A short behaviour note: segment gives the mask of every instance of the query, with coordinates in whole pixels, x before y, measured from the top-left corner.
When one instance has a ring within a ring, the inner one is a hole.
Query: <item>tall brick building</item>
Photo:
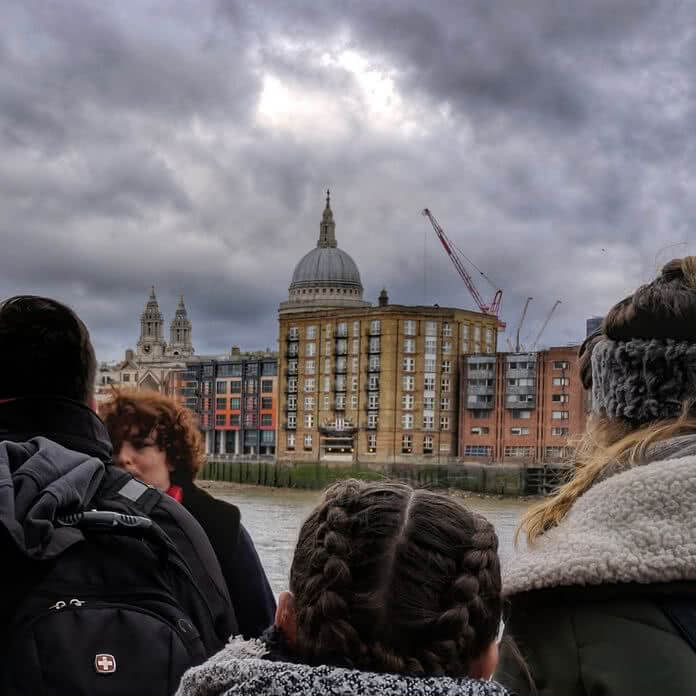
[[[384,290],[376,307],[363,300],[363,288],[358,269],[352,258],[337,246],[333,215],[328,194],[317,246],[301,259],[294,271],[287,301],[279,306],[279,430],[277,454],[282,461],[326,460],[331,461],[392,462],[415,457],[448,457],[457,455],[457,401],[460,354],[472,351],[494,354],[497,343],[497,320],[489,315],[453,308],[391,305]]]
[[[580,381],[576,346],[551,348],[535,353],[500,353],[493,355],[472,354],[460,357],[460,372],[459,455],[461,459],[531,463],[549,463],[559,461],[569,456],[573,438],[584,432],[586,419],[586,395]]]

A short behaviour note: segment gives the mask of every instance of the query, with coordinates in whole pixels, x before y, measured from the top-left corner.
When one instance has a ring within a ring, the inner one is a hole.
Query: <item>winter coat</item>
[[[681,696],[696,694],[696,654],[682,632],[683,618],[690,615],[696,624],[696,436],[685,436],[661,443],[649,451],[644,463],[629,468],[616,465],[578,499],[559,525],[516,554],[504,570],[503,589],[512,606],[506,632],[517,643],[540,696],[637,696],[659,693]],[[522,666],[504,642],[496,678],[521,696],[533,693]]]
[[[266,575],[251,538],[241,523],[239,509],[234,505],[213,497],[190,481],[183,486],[183,505],[199,523],[207,535],[220,564],[235,612],[241,634],[248,638],[259,637],[267,627],[273,623],[275,617],[276,603]]]
[[[459,679],[432,677],[424,678],[394,674],[365,672],[326,665],[313,666],[282,660],[265,640],[245,641],[238,637],[232,639],[224,649],[203,664],[185,673],[176,696],[298,696],[348,696],[352,695],[383,696],[509,696],[508,692],[496,683],[465,678]]]

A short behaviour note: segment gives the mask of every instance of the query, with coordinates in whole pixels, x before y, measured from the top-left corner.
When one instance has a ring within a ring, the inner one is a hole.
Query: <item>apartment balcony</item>
[[[507,369],[505,373],[506,378],[529,378],[536,379],[536,369]]]
[[[536,398],[532,396],[531,400],[520,401],[517,395],[506,395],[505,408],[508,409],[513,409],[528,410],[536,408]]]
[[[505,391],[506,395],[536,395],[536,386],[532,385],[522,386],[517,385],[515,386],[506,386]]]
[[[493,385],[489,386],[475,385],[468,384],[466,390],[468,395],[488,395],[493,396],[495,393],[495,386]]]
[[[488,400],[478,395],[475,400],[467,399],[466,408],[470,410],[490,410],[494,408],[494,403],[493,399]]]
[[[471,365],[467,371],[466,375],[468,379],[495,379],[495,371],[476,369],[472,369]]]

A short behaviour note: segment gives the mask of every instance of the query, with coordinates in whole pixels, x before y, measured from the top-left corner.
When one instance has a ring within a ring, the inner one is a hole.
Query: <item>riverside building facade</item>
[[[572,441],[585,430],[587,411],[586,393],[580,381],[577,346],[567,346],[531,353],[470,354],[460,357],[459,457],[463,460],[533,464],[551,464],[571,459],[573,452]]]
[[[424,456],[446,459],[457,455],[459,359],[463,352],[496,353],[498,320],[485,314],[454,308],[390,304],[386,291],[382,291],[377,306],[364,301],[360,274],[354,260],[337,246],[333,215],[328,194],[317,246],[301,259],[294,271],[287,301],[279,306],[279,423],[277,457],[285,461],[325,461],[375,463],[396,462]]]

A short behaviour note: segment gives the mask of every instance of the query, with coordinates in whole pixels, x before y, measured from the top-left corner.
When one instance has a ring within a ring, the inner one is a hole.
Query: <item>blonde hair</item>
[[[599,419],[591,423],[586,433],[578,443],[574,472],[571,479],[562,486],[554,496],[533,507],[525,514],[516,534],[516,541],[522,530],[525,534],[530,545],[546,531],[556,526],[562,521],[578,498],[613,467],[627,468],[646,459],[646,450],[652,444],[678,435],[696,433],[696,415],[690,412],[691,404],[686,402],[680,417],[656,422],[639,427],[619,419]]]

